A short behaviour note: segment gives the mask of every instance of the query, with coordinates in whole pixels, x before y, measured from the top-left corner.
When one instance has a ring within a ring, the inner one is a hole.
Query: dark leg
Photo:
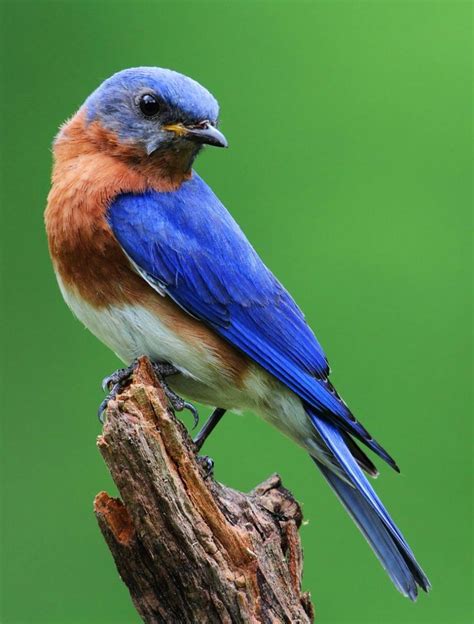
[[[222,408],[216,408],[212,413],[209,418],[203,426],[193,441],[196,446],[198,451],[200,450],[207,438],[214,429],[224,414],[225,414],[226,410]]]

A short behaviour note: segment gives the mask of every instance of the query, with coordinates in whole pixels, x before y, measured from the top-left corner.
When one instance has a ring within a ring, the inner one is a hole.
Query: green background
[[[394,590],[375,558],[304,453],[253,415],[227,416],[205,449],[215,459],[217,479],[246,491],[277,470],[302,504],[308,524],[301,529],[305,552],[304,588],[311,590],[319,623],[471,623],[471,559],[472,496],[470,303],[471,111],[471,3],[451,1],[163,3],[159,2],[3,2],[1,23],[2,263],[2,549],[2,623],[118,623],[139,621],[119,580],[92,513],[92,499],[101,488],[115,492],[94,443],[100,429],[94,413],[102,397],[98,381],[119,364],[115,357],[75,320],[61,300],[48,257],[42,218],[51,167],[50,145],[57,128],[108,74],[139,64],[170,67],[192,76],[213,91],[221,103],[221,125],[232,147],[226,151],[207,149],[196,167],[235,216],[263,258],[295,296],[328,353],[335,383],[361,420],[395,456],[402,468],[401,477],[384,468],[376,486],[432,580],[433,591],[413,605]]]

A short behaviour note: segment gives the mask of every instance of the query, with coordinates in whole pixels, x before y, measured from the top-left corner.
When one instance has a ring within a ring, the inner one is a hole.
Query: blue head
[[[227,147],[226,138],[217,129],[219,108],[216,99],[203,87],[195,81],[179,73],[165,69],[152,67],[129,68],[113,75],[91,94],[85,103],[86,118],[88,123],[97,122],[107,130],[112,132],[125,144],[141,150],[147,156],[161,150],[188,151],[194,156],[204,144]]]

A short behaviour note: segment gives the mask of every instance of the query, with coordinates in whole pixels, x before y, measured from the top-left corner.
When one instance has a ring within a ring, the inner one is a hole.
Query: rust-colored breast
[[[61,130],[54,147],[55,161],[52,180],[52,186],[45,215],[46,227],[51,255],[56,269],[66,287],[73,288],[89,303],[98,306],[130,301],[132,295],[135,301],[139,293],[145,293],[150,289],[133,270],[115,238],[106,220],[106,211],[113,198],[123,192],[141,192],[149,188],[164,191],[175,189],[190,174],[183,174],[179,177],[175,170],[163,168],[163,162],[152,163],[148,160],[142,163],[138,151],[130,146],[120,144],[114,134],[106,131],[96,123],[84,125],[84,113],[80,112]]]
[[[165,167],[162,162],[148,162],[142,167],[132,149],[120,145],[113,135],[92,124],[85,129],[83,115],[79,113],[62,130],[54,147],[55,161],[45,220],[51,258],[64,286],[96,308],[118,305],[142,305],[150,309],[182,336],[211,350],[223,363],[235,379],[241,379],[248,365],[246,357],[200,322],[185,313],[169,298],[160,296],[134,271],[107,223],[106,213],[111,201],[119,194],[125,192],[142,192],[148,189],[168,192],[176,187],[191,174],[178,174],[173,168]]]

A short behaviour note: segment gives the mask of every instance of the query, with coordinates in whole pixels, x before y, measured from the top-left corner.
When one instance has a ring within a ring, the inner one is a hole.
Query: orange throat
[[[174,190],[192,176],[189,153],[172,152],[168,154],[156,153],[148,158],[135,147],[122,144],[113,133],[105,130],[96,122],[86,125],[84,111],[79,111],[61,130],[54,144],[54,163],[51,189],[45,214],[45,220],[50,252],[55,269],[65,287],[73,289],[93,305],[107,305],[138,285],[143,289],[143,280],[132,271],[129,262],[115,238],[106,219],[107,208],[117,195],[128,192],[140,193],[150,189],[165,192]]]

